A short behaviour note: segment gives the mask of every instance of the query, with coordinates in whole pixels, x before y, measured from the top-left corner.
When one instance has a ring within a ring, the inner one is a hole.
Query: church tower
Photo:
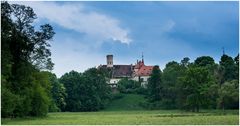
[[[108,55],[106,56],[107,58],[107,67],[113,67],[113,55]]]
[[[144,60],[143,51],[142,54],[142,62],[144,65]]]

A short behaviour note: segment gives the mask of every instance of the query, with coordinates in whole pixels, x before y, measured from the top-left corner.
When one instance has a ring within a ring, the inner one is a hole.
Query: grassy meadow
[[[69,125],[73,124],[84,125],[102,124],[107,125],[113,125],[117,124],[122,125],[128,124],[129,125],[137,125],[139,124],[144,125],[151,124],[156,125],[165,124],[163,125],[171,124],[169,125],[180,124],[199,125],[203,124],[212,125],[210,124],[219,125],[235,125],[239,124],[238,110],[226,110],[224,114],[219,110],[202,110],[198,113],[189,112],[178,110],[144,110],[144,108],[140,107],[139,103],[145,99],[142,95],[128,94],[119,99],[115,100],[104,110],[97,112],[64,112],[48,113],[47,117],[37,118],[32,117],[26,118],[8,119],[2,119],[1,124],[6,125],[15,125],[13,124],[22,125],[46,125],[44,124],[61,125],[67,124]]]
[[[129,125],[133,124],[136,125],[140,124],[144,125],[151,124],[157,125],[164,124],[188,124],[193,125],[197,124],[199,125],[203,124],[212,125],[210,124],[219,125],[235,125],[239,124],[239,120],[238,111],[226,111],[226,114],[222,114],[218,111],[204,112],[196,113],[186,112],[175,110],[155,110],[151,111],[139,110],[135,110],[133,111],[112,111],[90,112],[66,112],[50,113],[46,116],[48,117],[36,118],[10,119],[2,119],[2,124],[11,125],[17,124],[20,125],[24,124],[25,125],[33,125],[37,124],[40,125],[51,124],[55,125],[74,124],[90,125],[97,124],[113,125],[117,124],[122,125],[129,124]]]

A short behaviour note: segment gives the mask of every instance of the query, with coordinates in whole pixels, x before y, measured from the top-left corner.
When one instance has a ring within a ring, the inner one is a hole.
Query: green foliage
[[[186,69],[188,62],[187,64],[188,59],[185,58],[186,62],[184,64],[186,65],[182,65],[174,61],[170,62],[166,64],[166,68],[163,71],[162,77],[163,87],[163,96],[164,96],[162,100],[161,99],[162,108],[169,109],[174,109],[178,108],[179,104],[179,100],[178,99],[182,96],[180,96],[181,94],[178,83],[178,78],[184,76]]]
[[[152,72],[152,73],[148,81],[147,90],[148,88],[148,98],[150,102],[153,102],[161,100],[163,96],[162,94],[162,90],[163,86],[162,83],[161,72],[159,68],[159,66],[154,66]]]
[[[124,97],[124,94],[120,93],[115,93],[117,94],[112,94],[111,100],[113,101],[116,100],[120,99]]]
[[[185,59],[184,57],[182,61],[181,59],[181,65],[185,67],[186,67],[191,63],[189,61],[191,60],[187,57],[185,57]]]
[[[214,84],[212,76],[211,76],[206,68],[200,67],[190,67],[187,71],[185,76],[184,76],[180,78],[181,88],[183,92],[185,95],[185,101],[183,105],[186,109],[190,109],[193,111],[199,111],[200,107],[205,104],[207,104],[204,102],[207,102],[209,97],[208,96],[208,90],[211,85]]]
[[[225,82],[218,91],[219,95],[218,102],[218,107],[224,109],[238,109],[239,107],[239,84],[238,80],[233,80],[229,82]]]
[[[1,55],[2,53],[1,62],[2,60],[1,67],[2,72],[1,75],[2,78],[1,83],[3,84],[1,96],[5,98],[2,99],[2,108],[4,108],[2,115],[2,117],[12,117],[35,116],[40,116],[44,115],[48,112],[48,108],[50,96],[50,84],[48,79],[44,73],[40,72],[40,69],[52,69],[52,64],[50,56],[51,54],[49,49],[50,45],[48,41],[52,39],[54,32],[50,25],[45,25],[41,26],[40,31],[36,31],[32,25],[33,22],[36,18],[36,14],[34,13],[32,8],[23,5],[13,4],[11,5],[6,2],[1,2],[1,31],[2,39],[1,37],[2,44]]]
[[[216,70],[218,69],[218,65],[215,63],[213,58],[209,56],[200,56],[202,57],[198,57],[194,62],[194,65],[199,67],[203,67],[207,69],[210,73],[212,75],[216,74]]]
[[[66,95],[66,90],[63,84],[59,82],[59,81],[56,76],[56,75],[49,72],[46,72],[46,75],[47,73],[50,79],[51,85],[51,96],[52,98],[51,103],[49,107],[49,111],[51,112],[62,111],[65,109],[66,104],[65,100],[67,93]]]
[[[64,110],[67,111],[80,111],[81,104],[80,97],[81,90],[79,89],[82,88],[81,84],[83,80],[82,81],[81,74],[79,74],[79,73],[75,71],[71,71],[71,72],[64,74],[60,79],[60,83],[63,83],[66,89],[67,96],[66,99],[66,106]]]
[[[139,82],[133,80],[127,79],[129,78],[125,78],[121,79],[118,83],[118,90],[122,93],[140,93],[138,94],[144,93],[144,89]]]
[[[84,74],[77,73],[79,72],[72,71],[63,75],[60,79],[60,82],[63,83],[66,89],[67,96],[66,99],[66,104],[65,111],[94,111],[99,110],[104,108],[109,101],[111,97],[111,92],[110,88],[106,82],[106,80],[105,73],[100,70],[93,68],[92,68],[82,73]]]
[[[235,79],[239,80],[239,54],[234,58],[235,66]]]
[[[18,102],[19,96],[16,95],[12,93],[9,89],[5,87],[6,85],[6,80],[5,82],[3,75],[1,78],[2,81],[1,86],[1,113],[2,117],[12,117],[13,115],[13,111],[14,111],[16,107],[16,103]]]
[[[47,113],[48,112],[49,100],[48,94],[46,93],[44,88],[38,85],[36,85],[36,87],[34,89],[33,100],[31,105],[33,106],[31,113],[31,115],[36,116],[45,116]]]
[[[234,109],[238,108],[238,92],[238,81],[234,81],[234,79],[238,78],[238,56],[233,59],[227,55],[223,55],[219,65],[215,63],[213,58],[209,56],[203,56],[199,57],[192,63],[189,62],[189,58],[185,57],[180,63],[173,61],[166,64],[166,68],[164,69],[162,74],[155,74],[154,79],[151,75],[151,81],[148,86],[148,90],[152,95],[152,99],[146,103],[142,104],[147,108],[152,109],[183,109],[195,111],[199,111],[200,108],[205,109],[216,109],[217,107],[221,108]],[[154,96],[158,96],[158,98],[153,99]],[[234,88],[232,83],[236,83]],[[153,73],[157,73],[155,70]],[[152,86],[156,83],[157,85]]]
[[[131,111],[136,110],[142,110],[145,108],[141,105],[147,100],[145,100],[144,95],[136,94],[125,94],[119,93],[117,94],[113,94],[113,98],[109,104],[108,104],[104,110],[105,111],[122,111],[127,110]]]
[[[220,63],[220,66],[222,66],[223,72],[223,81],[226,82],[224,81],[229,81],[235,79],[237,79],[239,75],[235,75],[238,73],[234,70],[236,70],[236,65],[234,63],[234,59],[233,61],[232,57],[229,56],[224,54],[225,55],[222,55]]]
[[[204,67],[214,65],[215,63],[213,58],[209,56],[200,56],[202,57],[198,57],[194,62],[194,64],[196,64],[198,66]]]
[[[88,103],[83,103],[84,106],[88,106],[86,107],[86,111],[95,111],[101,109],[103,109],[108,103],[111,97],[111,91],[110,87],[106,82],[106,77],[104,72],[95,68],[90,68],[92,69],[89,69],[83,73],[84,86],[87,86],[87,90],[83,90],[82,93],[83,91],[85,95],[88,95]],[[89,108],[90,107],[92,108]]]

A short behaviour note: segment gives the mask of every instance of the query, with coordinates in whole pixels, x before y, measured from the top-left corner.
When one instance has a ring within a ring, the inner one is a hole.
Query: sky
[[[56,33],[52,41],[50,40],[52,56],[52,60],[55,64],[53,72],[60,78],[64,73],[74,70],[79,72],[83,72],[89,68],[97,66],[101,64],[106,64],[106,54],[113,54],[113,64],[135,64],[137,60],[141,59],[143,53],[145,65],[159,65],[162,70],[165,66],[165,64],[171,61],[175,61],[179,62],[185,57],[189,57],[192,63],[199,56],[212,56],[217,64],[223,52],[222,50],[223,46],[226,54],[235,57],[239,51],[239,6],[237,1],[233,2],[203,2],[177,2],[169,1],[165,2],[161,1],[150,2],[95,2],[78,2],[80,1],[68,2],[61,1],[55,2],[54,1],[48,2],[36,1],[34,2],[16,2],[22,4],[32,7],[38,18],[33,24],[36,29],[41,25],[47,23],[53,26]]]

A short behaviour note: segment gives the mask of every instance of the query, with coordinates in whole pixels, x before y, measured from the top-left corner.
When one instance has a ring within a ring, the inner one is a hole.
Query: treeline
[[[148,81],[147,89],[148,93],[147,95],[148,101],[144,106],[153,109],[182,109],[194,111],[199,111],[199,109],[239,109],[239,55],[233,58],[225,54],[221,58],[219,64],[215,63],[213,58],[209,56],[202,56],[197,58],[193,63],[189,62],[190,59],[186,57],[179,63],[174,61],[167,63],[165,69],[161,72],[158,66],[154,66],[151,76]]]

